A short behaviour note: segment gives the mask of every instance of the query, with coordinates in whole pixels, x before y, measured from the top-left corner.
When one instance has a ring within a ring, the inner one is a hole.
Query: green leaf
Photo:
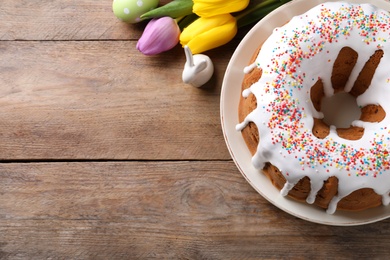
[[[167,3],[167,4],[160,7],[154,9],[142,15],[141,16],[140,18],[144,20],[145,19],[159,18],[160,17],[168,16],[175,19],[176,18],[187,16],[187,15],[192,14],[193,1],[191,0],[174,0],[174,1]]]
[[[241,13],[236,17],[237,21],[237,24],[238,28],[251,24],[260,20],[266,16],[268,14],[277,8],[290,1],[292,0],[265,0],[265,1],[248,10],[246,10]]]

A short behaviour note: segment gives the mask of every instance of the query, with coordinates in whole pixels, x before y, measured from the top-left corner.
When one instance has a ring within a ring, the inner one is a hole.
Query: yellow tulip
[[[194,3],[193,8],[193,12],[197,14],[198,16],[203,17],[208,17],[223,14],[231,13],[240,11],[244,9],[248,6],[249,2],[249,0],[193,0]]]
[[[221,46],[227,43],[234,38],[237,32],[237,26],[236,19],[232,15],[228,14],[219,15],[210,17],[201,17],[196,20],[183,30],[180,36],[180,42],[183,47],[186,45],[189,47],[193,54],[201,53],[208,50]]]

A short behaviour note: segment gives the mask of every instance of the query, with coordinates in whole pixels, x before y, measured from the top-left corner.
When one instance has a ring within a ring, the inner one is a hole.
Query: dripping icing
[[[318,191],[329,177],[336,176],[339,181],[338,195],[333,198],[329,205],[327,212],[330,214],[334,213],[340,200],[352,192],[363,187],[370,188],[382,196],[383,205],[388,205],[390,201],[390,151],[390,104],[385,100],[390,94],[389,74],[387,70],[390,57],[390,45],[385,43],[390,36],[390,19],[388,13],[367,4],[359,5],[342,2],[321,4],[302,15],[293,18],[288,24],[275,30],[263,45],[255,62],[244,69],[247,74],[257,66],[263,70],[261,79],[242,93],[245,98],[251,93],[256,96],[258,107],[243,121],[235,127],[239,132],[250,122],[254,122],[259,127],[260,143],[252,161],[256,168],[263,168],[266,162],[276,165],[287,180],[281,192],[285,196],[300,178],[307,176],[311,179],[311,191],[307,199],[307,203],[313,203]],[[379,104],[387,111],[385,119],[378,123],[368,123],[357,120],[352,124],[364,126],[365,130],[362,139],[357,142],[340,138],[337,134],[336,129],[332,127],[329,135],[321,141],[312,136],[313,116],[322,116],[312,106],[311,102],[303,102],[308,99],[306,90],[312,86],[314,80],[319,78],[323,81],[325,96],[332,96],[334,92],[330,80],[334,62],[341,48],[348,46],[355,50],[363,49],[345,87],[345,91],[350,91],[366,61],[378,49],[382,49],[384,54],[372,80],[372,84],[366,92],[357,98],[358,105]],[[326,24],[333,34],[320,27]],[[369,24],[371,18],[375,18],[376,25]],[[337,11],[341,16],[334,16]],[[332,19],[332,24],[325,22]],[[319,12],[323,16],[316,16]]]

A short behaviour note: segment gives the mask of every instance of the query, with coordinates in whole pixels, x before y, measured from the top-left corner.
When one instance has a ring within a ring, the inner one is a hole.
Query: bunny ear
[[[207,61],[204,59],[202,59],[199,63],[195,64],[195,73],[199,73],[205,69],[206,69],[207,65]]]
[[[186,44],[184,47],[185,57],[186,55],[186,60],[190,67],[194,66],[193,56],[191,51],[189,47]]]

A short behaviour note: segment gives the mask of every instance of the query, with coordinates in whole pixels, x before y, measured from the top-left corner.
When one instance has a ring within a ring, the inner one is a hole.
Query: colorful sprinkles
[[[323,6],[319,16],[320,24],[310,21],[301,29],[293,30],[293,37],[287,36],[287,32],[279,31],[281,41],[289,46],[288,51],[281,52],[278,47],[273,48],[274,58],[272,62],[272,67],[266,68],[272,73],[277,75],[265,88],[267,93],[274,93],[275,99],[264,109],[272,115],[267,125],[273,135],[272,144],[280,144],[286,154],[301,152],[306,155],[297,159],[303,169],[316,174],[315,168],[322,167],[328,172],[330,167],[346,171],[349,176],[367,176],[368,171],[372,173],[372,177],[376,177],[385,171],[390,169],[390,148],[385,144],[389,142],[389,137],[379,133],[370,143],[370,147],[358,149],[330,138],[319,142],[312,134],[310,129],[305,129],[301,119],[306,116],[304,109],[299,100],[294,95],[294,91],[301,91],[306,74],[300,70],[301,62],[324,52],[324,47],[327,43],[338,42],[340,38],[348,39],[352,30],[358,30],[363,42],[368,45],[373,44],[379,49],[388,41],[383,37],[379,37],[377,33],[390,31],[390,21],[382,16],[378,17],[375,13],[365,14],[359,5],[348,5],[335,12]],[[281,56],[289,58],[279,59]],[[390,82],[390,78],[386,81]]]

